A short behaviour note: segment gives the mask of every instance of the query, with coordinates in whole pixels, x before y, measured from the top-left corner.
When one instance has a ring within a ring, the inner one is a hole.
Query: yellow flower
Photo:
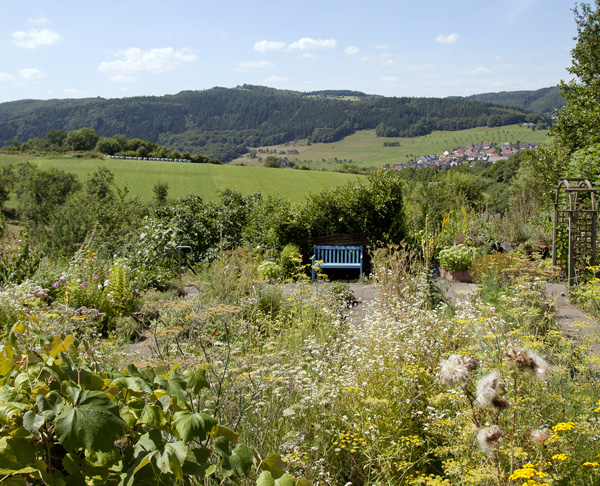
[[[565,461],[568,457],[566,454],[562,453],[558,454],[556,454],[552,456],[553,461],[554,460],[561,461]]]
[[[564,431],[568,431],[572,430],[575,426],[576,425],[572,422],[562,422],[564,423],[559,423],[552,428],[556,432]]]

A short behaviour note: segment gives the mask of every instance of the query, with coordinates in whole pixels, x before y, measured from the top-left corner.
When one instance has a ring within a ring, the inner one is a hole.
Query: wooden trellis
[[[589,179],[573,178],[567,178],[560,181],[556,187],[556,196],[554,206],[553,253],[553,265],[558,266],[567,276],[569,285],[576,285],[588,266],[596,265],[597,239],[597,228],[598,212],[596,198],[597,189],[593,187]]]

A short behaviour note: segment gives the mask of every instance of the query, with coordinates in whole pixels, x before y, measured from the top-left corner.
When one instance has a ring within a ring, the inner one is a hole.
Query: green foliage
[[[375,172],[368,176],[369,185],[358,182],[351,182],[334,190],[326,191],[311,195],[307,201],[301,209],[301,214],[299,219],[313,237],[345,233],[363,235],[371,242],[383,241],[400,242],[405,234],[402,191],[402,180],[393,174],[384,172]]]
[[[275,262],[266,260],[259,265],[257,270],[259,275],[261,279],[269,281],[274,281],[279,279],[283,274],[282,267]]]
[[[11,250],[4,245],[0,245],[0,285],[4,285],[8,283],[18,284],[26,280],[34,275],[38,268],[42,257],[40,253],[35,250],[31,247],[29,233],[27,230],[23,230],[20,234],[17,246]],[[0,230],[0,238],[2,237]]]
[[[81,184],[75,175],[54,168],[46,169],[38,169],[29,162],[18,166],[16,170],[15,183],[19,213],[25,219],[37,224],[46,224],[53,215],[57,213],[68,197],[80,188]]]
[[[566,149],[568,153],[575,151],[600,142],[600,137],[597,127],[597,121],[600,117],[600,2],[596,0],[595,7],[585,3],[576,6],[574,11],[577,28],[577,44],[572,50],[572,66],[567,70],[576,78],[568,82],[562,81],[560,85],[566,104],[560,112],[557,120],[552,127],[551,133],[555,136],[558,143]]]
[[[568,172],[568,176],[573,177],[588,178],[596,188],[600,186],[600,143],[596,143],[573,153],[571,157]]]
[[[175,367],[168,371],[162,367],[141,369],[131,365],[121,372],[114,370],[100,371],[90,358],[92,350],[72,336],[48,336],[35,331],[20,323],[0,353],[0,381],[2,388],[3,426],[0,430],[1,476],[11,484],[22,484],[41,481],[46,484],[111,484],[196,484],[209,476],[220,482],[229,478],[235,483],[250,474],[254,455],[245,445],[237,442],[237,435],[218,424],[214,417],[195,410],[195,404],[209,384],[204,377],[208,367],[202,366],[182,373]],[[28,355],[29,359],[14,358]]]
[[[99,139],[99,137],[93,128],[85,127],[80,129],[70,131],[64,141],[65,145],[72,150],[79,151],[89,151],[94,149]]]
[[[305,139],[327,143],[337,141],[359,129],[377,129],[382,136],[404,136],[411,137],[428,134],[435,130],[454,130],[521,123],[531,118],[532,114],[519,108],[503,107],[456,98],[392,98],[363,96],[356,100],[323,98],[307,94],[245,85],[243,89],[216,88],[200,91],[186,91],[173,95],[153,98],[135,97],[121,99],[71,100],[67,102],[59,100],[29,102],[25,105],[13,103],[0,126],[0,145],[9,145],[23,132],[41,139],[49,126],[62,130],[70,130],[63,144],[74,150],[92,150],[101,137],[111,137],[118,133],[130,138],[141,138],[151,143],[159,143],[173,150],[195,152],[200,146],[208,158],[229,161],[247,152],[249,147],[267,146]],[[151,151],[144,145],[126,148],[135,156],[148,156]],[[90,128],[72,128],[96,126],[99,119],[103,121],[97,133]],[[105,152],[112,149],[104,141],[98,148]]]
[[[280,161],[278,157],[271,155],[265,158],[263,163],[264,167],[271,168],[279,168],[280,166]]]
[[[448,271],[466,271],[470,269],[475,255],[475,250],[472,246],[465,244],[458,244],[441,250],[439,254],[440,265]]]
[[[282,249],[280,256],[280,264],[284,279],[296,279],[299,275],[303,273],[302,254],[299,246],[293,243],[289,243]]]

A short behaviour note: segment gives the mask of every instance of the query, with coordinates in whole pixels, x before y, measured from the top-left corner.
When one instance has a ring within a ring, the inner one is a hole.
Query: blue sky
[[[554,85],[567,78],[576,31],[572,9],[576,3],[565,0],[373,0],[369,1],[307,0],[292,2],[281,0],[162,1],[158,0],[64,0],[53,2],[38,0],[0,1],[3,22],[0,32],[0,102],[24,99],[38,99],[96,97],[114,98],[134,96],[174,94],[182,90],[204,90],[215,86],[232,87],[245,83],[302,91],[348,89],[387,96],[420,96],[435,97],[540,88]]]

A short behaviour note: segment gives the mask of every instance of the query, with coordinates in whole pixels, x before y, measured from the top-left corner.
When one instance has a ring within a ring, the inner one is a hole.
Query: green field
[[[42,168],[55,168],[76,174],[83,181],[100,166],[104,166],[114,173],[117,186],[129,185],[130,195],[139,196],[144,200],[150,200],[153,195],[153,187],[158,182],[167,182],[169,186],[169,197],[173,198],[191,194],[201,194],[205,201],[215,200],[218,196],[218,191],[228,188],[247,195],[260,191],[264,196],[278,194],[294,202],[302,202],[308,194],[343,184],[360,176],[328,172],[285,169],[274,169],[225,165],[197,164],[129,160],[99,159],[88,159],[69,157],[43,157],[0,155],[0,166],[28,161]]]
[[[405,163],[424,155],[441,153],[447,149],[453,150],[459,146],[467,146],[488,141],[500,144],[505,142],[516,143],[520,141],[532,143],[547,141],[546,131],[533,131],[529,128],[517,124],[503,127],[489,128],[485,127],[451,132],[435,132],[426,136],[411,138],[380,138],[375,135],[375,130],[367,130],[359,131],[338,142],[327,144],[323,143],[308,145],[304,142],[293,143],[262,148],[271,150],[275,150],[278,157],[285,157],[298,164],[305,164],[312,168],[324,168],[328,170],[334,170],[345,162],[362,167],[382,167],[388,164]],[[253,160],[246,156],[234,162],[248,165],[260,163],[255,159]],[[383,142],[399,142],[399,147],[385,147]],[[258,152],[258,156],[263,158],[270,154]],[[297,149],[299,154],[289,152]]]

